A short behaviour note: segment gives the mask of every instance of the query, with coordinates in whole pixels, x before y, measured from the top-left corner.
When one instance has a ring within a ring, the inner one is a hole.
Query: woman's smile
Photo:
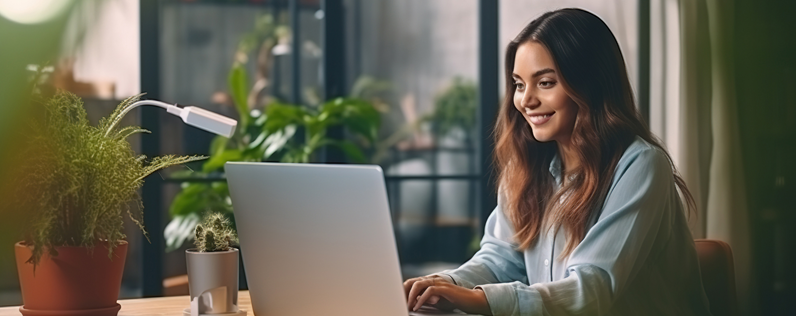
[[[544,113],[533,113],[532,114],[531,109],[526,108],[526,114],[529,118],[530,122],[534,125],[538,126],[544,124],[550,120],[551,118],[555,113],[556,112]]]

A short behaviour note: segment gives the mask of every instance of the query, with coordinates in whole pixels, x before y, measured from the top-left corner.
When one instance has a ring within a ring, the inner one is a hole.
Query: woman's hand
[[[483,291],[479,289],[468,289],[450,283],[447,279],[437,276],[429,276],[410,279],[403,284],[408,297],[408,309],[415,311],[425,304],[430,305],[443,310],[452,310],[457,308],[467,313],[487,315],[492,314]]]
[[[441,277],[437,275],[431,275],[427,276],[423,276],[406,280],[404,283],[405,294],[409,298],[406,300],[412,302],[409,295],[412,289],[414,284],[421,281],[431,280],[431,284],[440,283],[451,283],[448,279]],[[426,302],[430,305],[433,305],[437,308],[443,310],[451,311],[455,308],[451,306],[446,306],[445,302],[439,302],[439,297],[432,297],[432,299]],[[410,309],[413,305],[409,305]],[[415,299],[418,297],[415,295]]]

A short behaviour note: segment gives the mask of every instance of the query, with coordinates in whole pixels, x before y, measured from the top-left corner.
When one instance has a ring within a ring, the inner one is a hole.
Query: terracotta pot
[[[31,256],[32,250],[22,241],[15,245],[16,261],[24,305],[19,310],[24,315],[116,315],[121,307],[117,302],[119,294],[128,245],[127,241],[121,241],[113,252],[112,258],[108,258],[108,244],[99,244],[92,249],[81,247],[57,247],[58,256],[50,257],[46,250],[34,272],[33,264],[25,263]]]

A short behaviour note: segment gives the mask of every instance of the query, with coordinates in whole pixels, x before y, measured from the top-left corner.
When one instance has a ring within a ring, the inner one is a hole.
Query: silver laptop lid
[[[332,165],[228,162],[225,166],[254,313],[258,315],[304,316],[311,315],[367,315],[404,316],[408,315],[382,170],[377,166]]]

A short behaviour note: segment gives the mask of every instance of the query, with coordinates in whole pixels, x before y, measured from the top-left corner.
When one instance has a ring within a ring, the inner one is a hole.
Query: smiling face
[[[568,143],[575,123],[578,109],[577,105],[569,96],[561,83],[562,78],[548,50],[542,45],[532,40],[519,46],[516,51],[513,75],[515,90],[513,98],[515,107],[530,125],[533,136],[539,142],[555,141]]]

